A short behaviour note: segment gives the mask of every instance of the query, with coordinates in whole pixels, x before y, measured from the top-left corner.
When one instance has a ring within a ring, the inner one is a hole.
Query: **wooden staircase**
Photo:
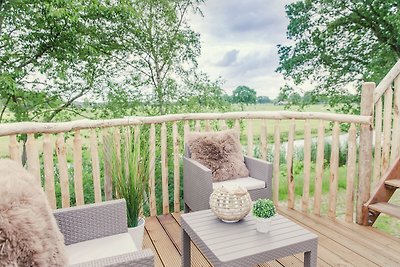
[[[370,199],[364,204],[363,211],[363,224],[371,226],[376,220],[381,213],[383,213],[393,217],[400,218],[400,206],[395,205],[388,202],[396,190],[400,188],[400,157],[396,159],[394,164],[388,170],[382,178],[373,193]]]

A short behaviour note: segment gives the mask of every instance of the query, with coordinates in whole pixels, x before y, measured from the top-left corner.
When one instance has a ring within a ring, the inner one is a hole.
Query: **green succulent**
[[[258,199],[253,205],[253,214],[255,217],[264,218],[269,218],[275,215],[276,214],[276,210],[273,202],[269,199]]]

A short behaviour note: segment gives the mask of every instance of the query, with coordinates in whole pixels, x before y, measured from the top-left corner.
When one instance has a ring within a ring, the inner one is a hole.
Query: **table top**
[[[231,261],[242,258],[283,248],[288,248],[296,246],[301,243],[305,243],[312,240],[316,240],[317,236],[299,225],[280,215],[276,214],[272,219],[270,231],[267,233],[261,233],[256,230],[256,223],[252,215],[250,214],[240,221],[236,223],[225,223],[218,219],[211,210],[206,210],[190,213],[182,214],[181,219],[182,228],[187,232],[192,240],[207,254],[211,253],[218,261],[225,262]]]

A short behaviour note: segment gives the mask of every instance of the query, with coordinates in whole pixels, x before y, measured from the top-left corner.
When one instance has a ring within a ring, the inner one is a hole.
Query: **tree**
[[[292,92],[289,97],[289,103],[292,105],[296,105],[301,106],[302,102],[302,98],[300,94],[297,92]]]
[[[303,0],[292,3],[286,6],[286,12],[290,20],[287,30],[287,38],[294,41],[294,45],[279,45],[280,64],[277,70],[287,78],[291,78],[296,85],[310,80],[316,84],[312,94],[321,95],[328,97],[330,106],[339,106],[343,111],[352,112],[357,112],[359,103],[359,93],[354,97],[349,97],[346,87],[350,84],[358,88],[362,80],[379,82],[400,56],[400,19],[399,4],[397,0],[353,0],[347,1]]]
[[[263,104],[272,103],[272,100],[267,96],[258,96],[257,99],[257,103],[259,104]]]
[[[127,8],[113,20],[113,34],[109,35],[106,42],[115,42],[115,46],[119,48],[118,54],[109,54],[117,59],[124,73],[128,74],[134,86],[132,88],[135,95],[138,88],[145,91],[151,89],[145,96],[149,108],[154,108],[157,110],[148,112],[152,113],[165,114],[175,101],[179,101],[180,96],[184,94],[187,86],[194,83],[198,76],[205,75],[197,71],[197,58],[200,54],[200,36],[190,28],[186,18],[190,11],[199,12],[199,5],[204,2],[200,0],[163,0],[159,1],[149,0],[128,0],[128,4],[132,8]]]
[[[256,92],[255,90],[250,88],[246,86],[239,86],[233,91],[232,98],[233,103],[237,103],[241,105],[241,108],[243,111],[244,107],[243,109],[244,104],[248,105],[251,104],[255,104],[257,99]]]
[[[106,35],[106,29],[100,26],[102,21],[113,15],[119,9],[97,1],[71,0],[28,0],[15,1],[9,0],[0,0],[0,96],[3,100],[0,115],[0,121],[4,120],[6,110],[13,113],[12,120],[21,121],[41,120],[51,121],[61,114],[74,114],[81,109],[73,106],[73,102],[86,95],[95,96],[102,92],[108,79],[113,75],[113,63],[99,49],[100,45],[105,50],[112,49],[106,44],[99,44],[99,36]]]

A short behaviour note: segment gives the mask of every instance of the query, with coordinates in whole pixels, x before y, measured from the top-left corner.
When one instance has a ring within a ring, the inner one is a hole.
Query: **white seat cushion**
[[[260,189],[265,188],[265,182],[261,180],[256,179],[251,177],[247,177],[243,178],[238,178],[236,179],[213,183],[213,189],[216,189],[224,185],[230,186],[231,185],[235,184],[241,186],[245,188],[249,191],[250,190]]]
[[[131,237],[128,233],[121,234],[95,239],[74,244],[66,246],[69,263],[71,265],[109,257],[115,256],[132,252],[137,251],[137,248],[134,243]]]

